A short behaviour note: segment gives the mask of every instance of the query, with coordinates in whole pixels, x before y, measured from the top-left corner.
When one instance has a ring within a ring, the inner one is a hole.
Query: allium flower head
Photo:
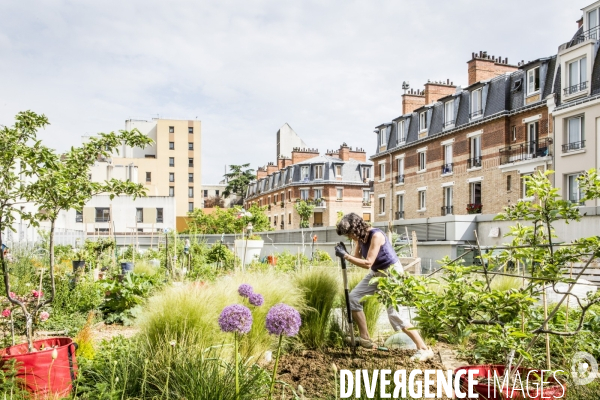
[[[48,319],[50,315],[48,312],[44,311],[40,313],[39,317],[41,321],[45,321],[48,320]]]
[[[7,308],[3,310],[1,314],[3,315],[1,316],[6,318],[10,316],[11,314],[11,310]]]
[[[241,284],[238,289],[238,292],[240,296],[244,297],[248,297],[253,293],[253,289],[251,285],[247,284]]]
[[[253,320],[250,310],[245,306],[238,304],[234,304],[224,308],[220,315],[218,322],[220,327],[223,332],[236,332],[244,334],[249,332],[251,328]]]
[[[266,317],[266,327],[269,333],[276,335],[286,334],[288,336],[295,336],[298,332],[301,324],[301,320],[299,312],[291,306],[281,303],[279,303],[270,309]]]
[[[264,303],[264,299],[263,296],[257,293],[251,293],[249,297],[249,303],[254,306],[260,306]]]

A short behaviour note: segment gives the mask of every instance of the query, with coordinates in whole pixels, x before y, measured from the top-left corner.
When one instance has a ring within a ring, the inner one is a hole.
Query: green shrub
[[[307,309],[301,314],[302,324],[298,338],[305,347],[312,349],[322,348],[326,343],[329,333],[332,310],[337,297],[340,292],[341,286],[338,271],[331,268],[323,267],[315,267],[295,275],[295,280],[298,287],[303,291]]]
[[[374,297],[370,297],[361,301],[366,320],[368,332],[372,338],[375,334],[376,325],[382,311],[382,307],[377,298]],[[349,270],[349,287],[350,291],[365,277],[368,272],[363,269],[354,268]]]
[[[131,324],[134,317],[141,311],[140,307],[145,301],[161,284],[161,279],[158,275],[150,276],[139,275],[134,273],[128,273],[121,279],[103,280],[101,283],[102,290],[106,293],[106,299],[101,308],[104,314],[106,323],[122,323],[126,325]]]
[[[256,274],[250,273],[220,278],[214,283],[201,285],[197,284],[169,288],[149,300],[144,313],[139,319],[141,329],[152,343],[159,343],[162,337],[167,336],[177,341],[182,337],[193,340],[204,348],[214,345],[233,342],[231,335],[221,333],[218,324],[218,318],[223,308],[227,305],[244,302],[237,292],[238,286],[242,283],[247,283],[253,286],[255,292],[264,295],[264,304],[259,307],[250,306],[254,320],[251,331],[243,337],[240,346],[241,353],[247,355],[259,355],[272,346],[272,339],[265,329],[266,314],[271,306],[283,302],[302,311],[304,307],[304,300],[302,292],[288,275],[274,273],[268,274]]]

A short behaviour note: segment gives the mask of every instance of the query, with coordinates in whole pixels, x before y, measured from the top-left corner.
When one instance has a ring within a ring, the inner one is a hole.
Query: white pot
[[[264,244],[264,240],[244,240],[240,239],[235,241],[236,251],[236,255],[245,265],[250,264],[254,260],[258,260],[262,249]]]

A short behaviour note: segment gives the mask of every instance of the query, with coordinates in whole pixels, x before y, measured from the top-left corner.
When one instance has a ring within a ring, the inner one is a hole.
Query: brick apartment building
[[[267,214],[272,225],[277,230],[299,228],[300,218],[294,207],[299,200],[310,200],[315,206],[312,217],[309,222],[311,227],[332,226],[336,224],[339,212],[355,212],[367,220],[372,220],[373,206],[371,201],[372,191],[372,162],[366,159],[366,152],[361,149],[352,149],[344,143],[339,150],[329,151],[323,156],[315,149],[295,147],[291,152],[291,157],[279,156],[276,164],[270,163],[265,167],[259,167],[257,171],[257,180],[250,184],[245,202],[247,207],[253,204],[267,207]]]
[[[377,149],[372,159],[375,167],[374,185],[375,221],[382,223],[396,220],[425,218],[476,213],[496,214],[506,206],[525,196],[522,177],[535,171],[551,168],[553,157],[552,123],[548,113],[548,104],[560,83],[556,76],[556,56],[544,58],[515,66],[508,63],[507,59],[474,52],[468,64],[468,87],[460,88],[449,81],[425,83],[424,90],[407,90],[403,96],[402,115],[376,127]]]

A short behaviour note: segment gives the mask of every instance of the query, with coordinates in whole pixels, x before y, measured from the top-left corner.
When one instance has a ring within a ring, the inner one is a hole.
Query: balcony
[[[451,174],[453,171],[453,163],[447,163],[449,164],[444,164],[441,166],[442,174],[442,175],[447,174]]]
[[[397,175],[396,178],[396,183],[399,184],[404,183],[404,175]]]
[[[481,156],[477,157],[471,158],[467,160],[467,169],[477,168],[481,168],[482,166],[482,157]]]
[[[367,200],[363,200],[362,203],[363,207],[370,207],[371,205],[371,201]]]
[[[572,39],[568,44],[567,48],[569,48],[590,39],[592,40],[596,40],[600,39],[600,26],[596,26],[586,31]]]
[[[404,211],[396,211],[395,214],[395,219],[397,220],[404,219]]]
[[[564,90],[564,96],[569,96],[587,90],[587,86],[588,82],[586,81],[581,83],[567,87]]]
[[[442,206],[441,209],[441,214],[442,216],[451,215],[453,214],[453,206]]]
[[[552,138],[544,138],[537,141],[532,141],[506,147],[499,150],[500,156],[500,165],[504,165],[509,163],[525,161],[541,157],[552,156]]]
[[[469,116],[472,119],[480,117],[483,115],[483,109],[479,109],[481,110],[477,110],[470,113]]]
[[[574,142],[569,143],[565,144],[562,145],[562,152],[565,153],[580,150],[585,148],[585,139],[584,141]]]
[[[313,204],[315,208],[326,208],[326,203],[324,199],[317,199],[315,200],[314,200]]]

